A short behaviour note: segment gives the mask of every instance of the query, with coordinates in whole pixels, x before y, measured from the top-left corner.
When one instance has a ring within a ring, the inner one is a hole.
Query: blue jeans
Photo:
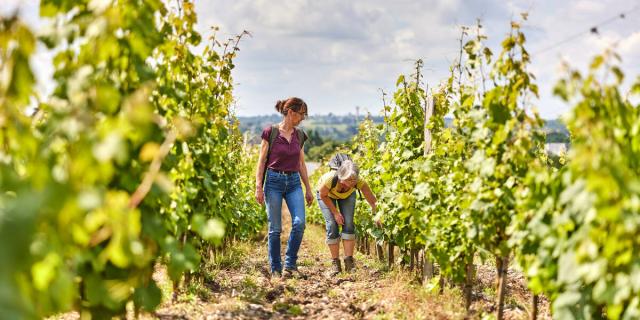
[[[344,220],[344,223],[342,227],[342,234],[339,233],[339,227],[333,215],[318,193],[317,194],[317,200],[324,217],[326,225],[326,244],[338,244],[341,238],[345,240],[355,240],[355,231],[354,218],[356,199],[356,190],[350,196],[345,199],[330,199],[343,216]]]
[[[269,260],[271,267],[271,271],[282,272],[280,235],[282,230],[281,220],[282,216],[282,200],[284,199],[291,214],[292,226],[285,256],[285,269],[297,269],[297,264],[298,252],[301,244],[305,228],[305,206],[303,193],[299,173],[283,174],[268,170],[266,176],[264,191],[269,224],[268,243]]]

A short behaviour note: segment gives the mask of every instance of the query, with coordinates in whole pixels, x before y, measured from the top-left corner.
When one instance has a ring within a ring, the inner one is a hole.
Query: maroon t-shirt
[[[298,136],[297,129],[294,128],[290,143],[284,136],[282,136],[279,130],[271,148],[271,152],[266,166],[274,170],[292,172],[299,172],[300,168],[299,160],[300,160],[301,145]],[[271,125],[263,130],[262,135],[262,139],[268,142],[272,129]]]

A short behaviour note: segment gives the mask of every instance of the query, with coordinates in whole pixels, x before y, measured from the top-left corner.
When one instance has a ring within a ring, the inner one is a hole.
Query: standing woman
[[[307,206],[313,202],[313,197],[308,178],[302,147],[307,137],[302,130],[296,128],[307,116],[307,105],[301,98],[292,97],[282,101],[278,101],[275,107],[277,111],[283,115],[282,121],[278,124],[265,128],[262,133],[262,140],[259,159],[256,172],[256,189],[255,196],[258,203],[262,204],[266,203],[269,224],[268,243],[268,251],[272,277],[282,277],[282,269],[280,243],[282,208],[282,201],[285,200],[291,215],[292,227],[287,246],[284,269],[285,276],[289,277],[298,272],[297,265],[298,252],[302,241],[306,222],[304,202],[306,197]],[[301,181],[305,184],[306,195],[303,196]]]
[[[326,240],[332,259],[331,275],[336,275],[342,271],[341,262],[339,258],[340,242],[342,240],[345,256],[344,261],[345,271],[350,272],[354,267],[353,255],[355,244],[355,227],[354,220],[356,201],[356,189],[360,190],[370,206],[375,217],[376,210],[376,199],[365,180],[360,178],[357,165],[350,160],[344,160],[337,171],[326,172],[319,180],[317,187],[318,204],[323,214],[326,224]],[[343,227],[339,233],[339,226]]]

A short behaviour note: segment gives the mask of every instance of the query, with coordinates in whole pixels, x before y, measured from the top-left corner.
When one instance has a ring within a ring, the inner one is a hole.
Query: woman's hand
[[[256,200],[260,205],[264,205],[264,194],[262,186],[257,186],[256,189],[255,196]]]
[[[381,221],[381,215],[377,214],[376,210],[377,211],[375,206],[372,206],[372,211],[373,219],[375,224],[378,228],[382,228],[383,226],[382,222]]]
[[[306,202],[307,202],[307,206],[311,206],[311,205],[313,202],[313,197],[314,199],[312,192],[307,191],[305,194]]]
[[[344,220],[343,215],[339,212],[335,213],[334,214],[334,218],[336,222],[338,225],[342,225],[344,224]]]

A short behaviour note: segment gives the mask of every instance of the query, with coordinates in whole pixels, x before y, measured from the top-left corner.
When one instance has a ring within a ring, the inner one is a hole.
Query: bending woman
[[[357,165],[349,160],[345,160],[341,165],[337,172],[333,171],[327,173],[322,176],[317,187],[318,191],[317,196],[319,205],[324,217],[326,224],[326,242],[331,253],[332,263],[331,275],[336,275],[342,271],[341,262],[339,258],[339,247],[341,238],[343,243],[345,256],[344,261],[345,271],[351,271],[354,267],[353,255],[355,244],[355,231],[354,218],[356,202],[356,189],[360,190],[371,207],[374,215],[376,211],[376,199],[368,185],[364,180],[359,178]],[[336,175],[338,180],[336,184],[332,188],[333,180]],[[339,232],[339,226],[342,226],[342,233]]]

